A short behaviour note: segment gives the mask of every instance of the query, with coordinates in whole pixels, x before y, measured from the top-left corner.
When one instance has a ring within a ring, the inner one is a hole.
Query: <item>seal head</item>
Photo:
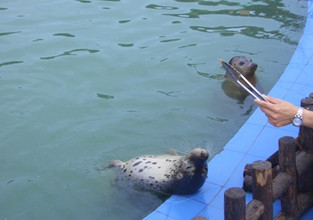
[[[185,157],[183,161],[180,166],[177,170],[178,171],[173,185],[172,190],[174,194],[192,194],[196,192],[201,188],[204,183],[207,176],[207,160],[209,156],[208,152],[205,150],[200,148],[196,148],[189,152]]]
[[[245,77],[252,85],[256,86],[257,82],[257,78],[255,74],[256,68],[257,70],[258,65],[248,58],[243,56],[236,56],[231,59],[230,58],[229,64],[231,65],[237,70],[242,73]],[[235,99],[239,101],[239,103],[243,103],[245,99],[249,94],[242,88],[236,83],[234,82],[228,74],[225,74],[225,76],[226,80],[222,83],[222,87],[226,95],[231,98]],[[234,74],[240,82],[247,86],[245,82],[242,79],[238,78],[236,74]]]

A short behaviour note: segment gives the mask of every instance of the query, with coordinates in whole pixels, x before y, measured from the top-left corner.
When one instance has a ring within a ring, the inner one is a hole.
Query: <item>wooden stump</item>
[[[241,220],[245,219],[246,214],[245,197],[245,193],[243,189],[235,187],[233,187],[225,191],[224,196],[224,219],[227,220]]]
[[[301,149],[302,150],[310,153],[313,154],[313,129],[308,127],[302,126],[300,126],[299,131],[299,136],[298,138]],[[306,98],[301,100],[301,107],[313,111],[313,98]]]
[[[296,156],[296,146],[295,141],[293,137],[283,137],[279,139],[279,160],[281,171],[287,174],[291,177],[291,182],[281,198],[281,200],[282,212],[283,212],[290,216],[294,216],[296,212],[297,208],[297,179]]]
[[[265,209],[263,214],[261,215],[260,220],[271,220],[273,217],[273,208],[272,187],[272,174],[271,163],[267,161],[257,161],[252,164],[252,174],[253,182],[252,180],[253,199],[261,201],[263,204]]]

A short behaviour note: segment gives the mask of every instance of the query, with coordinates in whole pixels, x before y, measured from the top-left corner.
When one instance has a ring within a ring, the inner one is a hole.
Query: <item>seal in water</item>
[[[166,154],[162,155],[147,155],[138,157],[125,162],[117,160],[112,161],[112,165],[118,169],[127,180],[132,182],[137,186],[168,194],[178,194],[182,195],[187,194],[192,194],[198,191],[204,183],[207,176],[207,160],[210,154],[205,149],[199,148],[195,148],[184,156]]]
[[[229,62],[230,66],[231,65],[245,76],[248,81],[253,85],[256,86],[257,82],[257,77],[255,76],[255,72],[258,66],[258,65],[248,58],[243,56],[234,56]],[[235,99],[239,101],[239,103],[242,103],[249,94],[242,88],[236,83],[232,80],[228,74],[225,75],[226,79],[222,84],[222,87],[226,95],[231,98]],[[242,79],[238,78],[242,83],[246,85],[246,84]],[[237,77],[236,73],[234,75]]]

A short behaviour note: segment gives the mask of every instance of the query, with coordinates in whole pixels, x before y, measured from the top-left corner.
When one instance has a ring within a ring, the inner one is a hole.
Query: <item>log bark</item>
[[[253,199],[261,201],[263,204],[265,209],[264,212],[259,219],[262,220],[268,220],[272,219],[273,215],[273,208],[272,187],[272,174],[271,163],[267,161],[257,161],[252,164],[252,175],[253,179],[252,183]]]
[[[246,214],[245,197],[245,193],[243,189],[235,187],[233,187],[225,191],[224,196],[224,214],[225,220],[240,220],[245,219]]]
[[[273,180],[273,201],[275,201],[281,197],[288,188],[292,182],[292,177],[285,172],[280,172]]]
[[[263,214],[265,209],[264,206],[261,201],[257,200],[252,200],[247,204],[246,211],[246,220],[258,220],[262,214]]]
[[[297,180],[296,155],[296,146],[295,139],[292,137],[287,137],[287,136],[279,139],[279,160],[281,171],[287,173],[291,178],[291,182],[288,186],[286,190],[281,197],[281,200],[282,212],[286,213],[286,215],[293,216],[295,215],[297,206]]]
[[[297,208],[295,215],[293,216],[286,215],[286,213],[282,212],[282,211],[278,213],[274,220],[298,220],[302,216],[305,211],[312,207],[313,203],[313,194],[311,193],[302,193],[298,195],[298,199]]]
[[[302,126],[300,126],[299,131],[299,135],[298,139],[300,144],[301,150],[308,152],[312,154],[313,154],[313,129],[308,127]],[[311,98],[305,98],[301,100],[301,107],[313,111],[313,99]]]
[[[312,192],[313,184],[313,177],[312,173],[313,161],[313,155],[309,154],[311,153],[304,152],[300,152],[297,156],[296,158],[296,162],[298,175],[298,191],[303,192]]]

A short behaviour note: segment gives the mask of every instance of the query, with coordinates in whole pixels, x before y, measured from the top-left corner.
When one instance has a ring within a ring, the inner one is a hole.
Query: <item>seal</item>
[[[231,65],[245,76],[248,81],[253,85],[256,86],[257,82],[257,78],[255,74],[256,69],[259,66],[250,59],[244,56],[236,56],[231,59],[230,58],[229,64]],[[226,79],[222,84],[222,88],[227,96],[231,98],[235,99],[239,101],[239,103],[242,103],[249,94],[236,83],[232,80],[228,74],[224,74]],[[238,78],[236,79],[240,80],[243,84],[247,85],[246,84],[242,79]],[[234,75],[237,77],[236,73]]]
[[[146,155],[135,158],[125,162],[119,160],[115,160],[111,163],[127,181],[130,181],[137,186],[166,194],[177,194],[181,195],[192,194],[198,191],[204,183],[207,176],[207,160],[210,154],[205,149],[199,148],[195,148],[184,156],[173,155],[169,154],[157,155]]]

